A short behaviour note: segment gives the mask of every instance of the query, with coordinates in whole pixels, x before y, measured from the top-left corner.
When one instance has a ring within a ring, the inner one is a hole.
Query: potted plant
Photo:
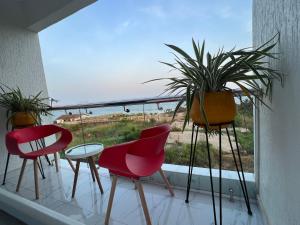
[[[23,127],[30,126],[41,123],[40,115],[52,115],[48,111],[49,105],[45,103],[48,99],[41,97],[41,91],[35,95],[29,96],[28,97],[24,96],[19,87],[13,88],[7,87],[8,86],[4,85],[0,86],[0,94],[0,106],[7,109],[7,129],[10,122],[13,127]]]
[[[272,39],[257,48],[253,49],[248,48],[244,49],[225,51],[221,48],[214,56],[208,52],[205,55],[205,41],[201,46],[192,39],[193,50],[196,57],[193,57],[177,46],[167,44],[165,45],[175,51],[175,63],[161,62],[174,70],[179,71],[181,75],[176,77],[155,79],[148,82],[166,79],[170,81],[166,86],[165,93],[179,95],[183,95],[182,100],[178,102],[174,112],[174,117],[181,105],[185,102],[186,106],[186,112],[183,130],[190,118],[197,124],[203,127],[205,126],[211,129],[215,128],[214,124],[225,124],[233,121],[236,114],[236,105],[234,99],[233,88],[227,85],[231,83],[240,88],[244,95],[248,97],[252,104],[255,104],[251,96],[255,96],[262,104],[267,105],[264,101],[265,96],[271,96],[272,84],[274,80],[279,80],[283,85],[283,74],[276,70],[269,67],[268,58],[278,59],[276,53],[270,52],[278,42],[275,39],[280,35],[275,35]]]

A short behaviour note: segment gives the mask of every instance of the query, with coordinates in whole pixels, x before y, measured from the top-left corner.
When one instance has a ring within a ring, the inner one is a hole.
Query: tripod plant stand
[[[225,129],[227,134],[231,149],[236,169],[241,187],[246,206],[247,206],[248,214],[252,215],[248,193],[246,184],[242,162],[237,137],[234,120],[228,123],[218,124],[210,124],[210,126],[215,128],[218,133],[219,139],[219,190],[219,224],[222,225],[222,141],[221,137],[222,133],[222,129]],[[193,171],[194,164],[195,160],[195,154],[197,145],[197,141],[199,130],[203,126],[195,123],[193,123],[192,129],[191,146],[190,150],[189,167],[187,186],[186,198],[185,202],[189,204],[189,196]],[[216,207],[214,187],[213,182],[211,157],[209,144],[208,140],[209,130],[208,126],[204,126],[206,140],[206,146],[207,150],[209,167],[210,179],[211,191],[213,207],[214,219],[215,225],[218,225],[217,220]],[[237,157],[233,147],[232,142],[229,134],[228,125],[232,125],[236,147],[237,153]],[[238,163],[241,167],[239,169]]]

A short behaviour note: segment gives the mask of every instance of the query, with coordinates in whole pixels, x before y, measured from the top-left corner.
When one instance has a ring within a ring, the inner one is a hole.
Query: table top
[[[66,149],[65,156],[66,158],[71,159],[81,159],[96,155],[98,155],[104,148],[103,144],[99,143],[85,143],[87,144],[83,144],[75,146],[67,150]]]

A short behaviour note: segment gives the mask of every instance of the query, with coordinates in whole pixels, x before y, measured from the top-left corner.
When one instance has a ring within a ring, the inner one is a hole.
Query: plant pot
[[[11,123],[13,127],[23,127],[32,126],[36,124],[37,123],[37,119],[35,115],[34,117],[34,114],[29,112],[15,112],[11,119]]]
[[[217,126],[212,126],[218,124],[223,124],[224,128],[224,124],[232,122],[234,120],[236,113],[236,106],[233,93],[230,91],[222,91],[218,92],[209,92],[205,93],[204,101],[204,109],[208,123],[210,128],[217,128]],[[190,113],[190,117],[192,118],[193,122],[203,127],[206,125],[206,121],[204,117],[201,112],[199,100],[196,96],[193,101]]]

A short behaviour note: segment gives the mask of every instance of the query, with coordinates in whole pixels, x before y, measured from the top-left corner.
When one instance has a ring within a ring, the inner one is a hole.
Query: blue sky
[[[172,75],[167,67],[159,63],[159,61],[172,61],[173,57],[164,43],[174,44],[184,49],[188,52],[192,51],[191,38],[201,41],[205,39],[207,44],[207,50],[214,52],[220,47],[227,49],[234,47],[250,47],[252,42],[251,25],[252,0],[117,0],[100,0],[39,33],[41,49],[48,88],[49,96],[59,100],[59,104],[66,104],[96,102],[158,96],[164,88],[163,83],[142,84],[142,82],[159,77],[168,77]]]

